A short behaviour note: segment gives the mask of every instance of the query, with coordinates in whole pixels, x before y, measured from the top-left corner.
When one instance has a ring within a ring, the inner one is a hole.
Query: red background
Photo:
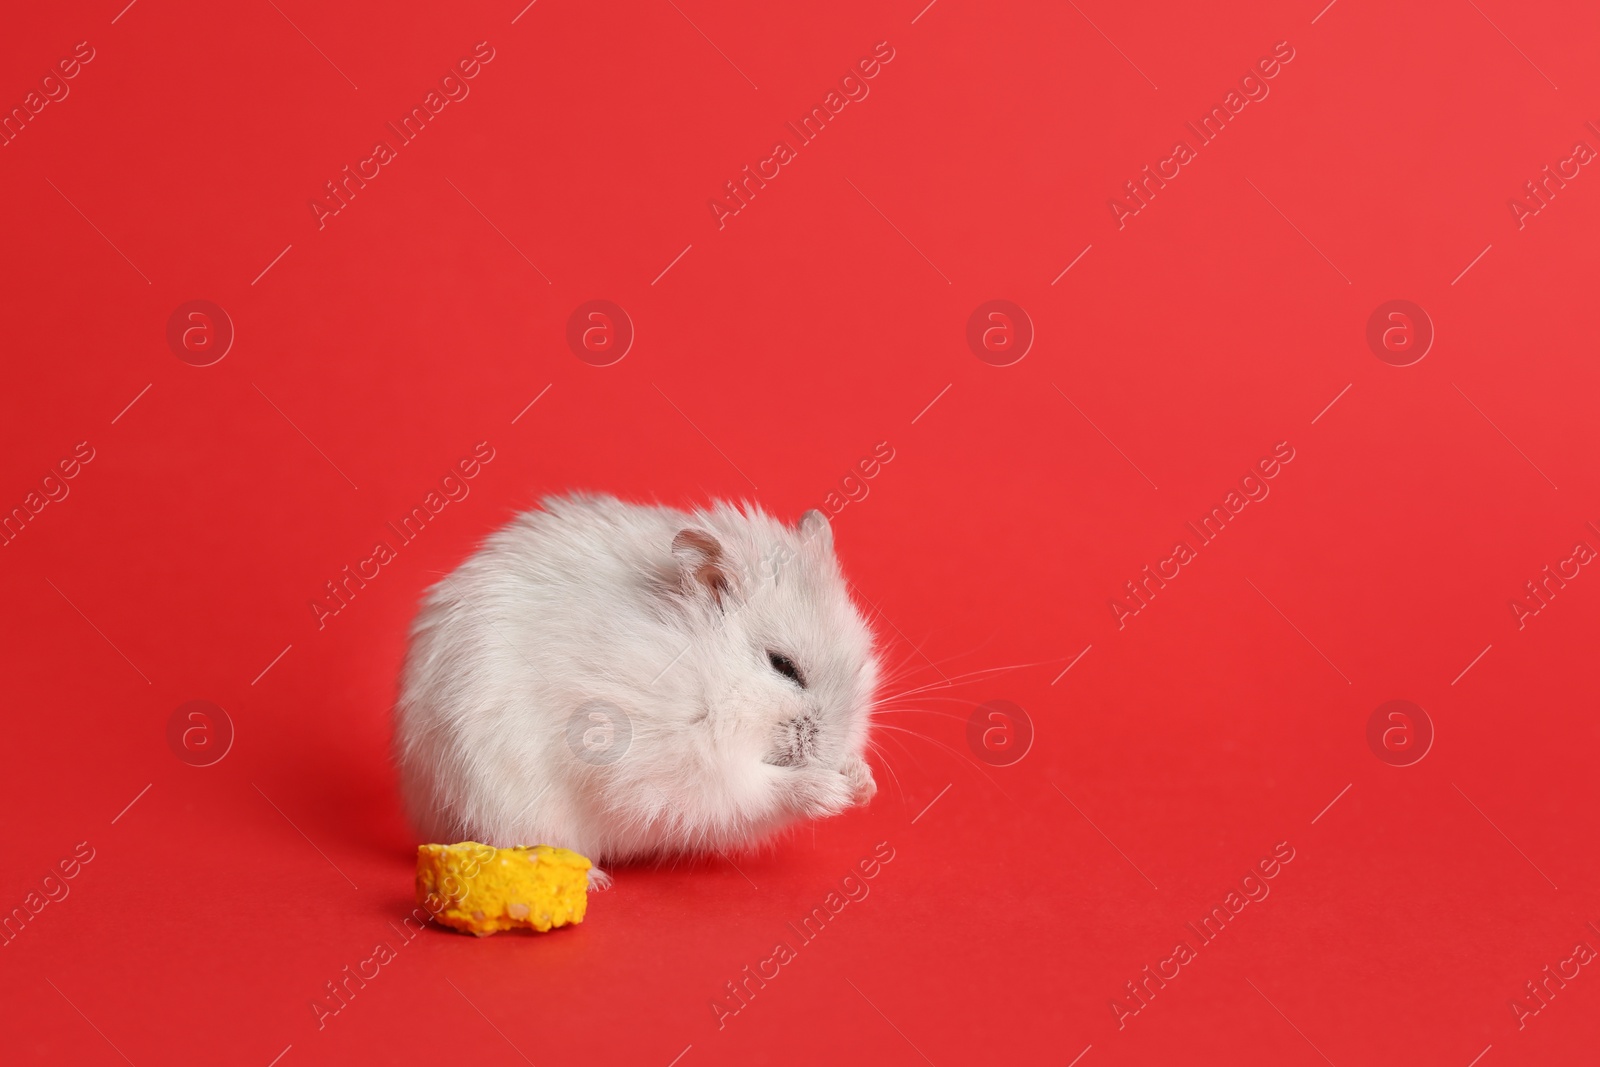
[[[96,56],[0,155],[6,217],[1,505],[9,514],[81,440],[96,456],[0,553],[6,719],[0,909],[19,908],[80,841],[95,857],[0,953],[6,1057],[91,1064],[483,1061],[1025,1063],[1551,1064],[1594,1058],[1600,978],[1587,966],[1520,1027],[1510,1001],[1582,942],[1599,946],[1593,649],[1600,581],[1585,568],[1520,629],[1510,599],[1596,533],[1594,285],[1600,181],[1587,166],[1521,228],[1507,201],[1596,132],[1600,12],[1588,5],[1306,3],[986,5],[956,0],[762,7],[705,1],[384,6],[114,1],[13,11],[0,41],[0,104],[11,109],[82,39]],[[319,1029],[313,999],[386,940],[409,907],[412,854],[386,752],[395,677],[418,594],[516,510],[573,487],[686,505],[716,495],[756,498],[786,518],[823,503],[883,440],[895,455],[834,519],[841,556],[910,686],[937,682],[918,712],[888,716],[875,803],[743,857],[620,872],[582,926],[543,937],[420,935]],[[883,40],[895,56],[825,131],[720,230],[707,203]],[[420,537],[320,629],[309,603],[482,440],[496,457]],[[1108,203],[1283,40],[1295,51],[1269,88],[1120,230]],[[307,203],[483,40],[495,59],[323,229]],[[1109,603],[1282,440],[1296,456],[1220,536],[1121,628]],[[1216,941],[1121,1027],[1111,1001],[1281,841],[1296,855]],[[712,1002],[882,841],[896,856],[826,930],[720,1027]],[[591,298],[623,306],[638,335],[624,360],[595,368],[567,348],[566,319]],[[990,298],[1023,306],[1037,337],[1020,363],[992,367],[966,346],[967,317]],[[1367,318],[1392,298],[1424,307],[1438,334],[1424,360],[1396,368],[1367,348]],[[1367,746],[1367,719],[1387,699],[1415,701],[1437,733],[1421,763],[1392,767]],[[238,335],[220,363],[189,366],[166,343],[168,316],[195,298],[222,306]],[[224,707],[237,736],[221,763],[190,767],[166,741],[173,709],[198,698]],[[972,709],[1002,698],[1025,708],[1036,738],[1019,763],[992,767],[965,740]]]

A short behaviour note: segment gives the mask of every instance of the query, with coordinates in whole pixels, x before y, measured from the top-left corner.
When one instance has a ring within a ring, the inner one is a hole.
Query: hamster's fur
[[[871,631],[848,594],[826,517],[813,510],[790,528],[754,506],[719,503],[693,512],[625,503],[612,497],[575,495],[546,499],[488,538],[476,553],[428,592],[412,629],[396,711],[395,749],[407,811],[425,841],[558,845],[603,862],[749,846],[796,818],[832,815],[871,798],[876,788],[864,756],[880,669]]]

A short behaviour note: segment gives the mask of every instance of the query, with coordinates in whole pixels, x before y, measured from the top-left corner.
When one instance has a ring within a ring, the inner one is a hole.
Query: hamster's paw
[[[869,765],[859,757],[852,757],[846,764],[842,771],[850,789],[852,805],[863,805],[870,801],[877,791],[877,787]]]
[[[597,866],[593,866],[588,872],[588,889],[592,891],[602,891],[611,887],[612,883],[612,877]]]

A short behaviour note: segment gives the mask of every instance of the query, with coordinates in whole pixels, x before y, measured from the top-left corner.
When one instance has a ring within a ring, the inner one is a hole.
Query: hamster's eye
[[[775,671],[793,681],[802,689],[806,689],[806,681],[796,664],[788,657],[776,652],[768,651],[769,662]]]

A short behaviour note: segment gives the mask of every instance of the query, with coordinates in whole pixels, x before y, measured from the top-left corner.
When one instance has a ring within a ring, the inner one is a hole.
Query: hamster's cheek
[[[767,817],[784,809],[788,790],[785,780],[786,770],[763,763],[756,757],[746,756],[727,768],[723,779],[727,784],[726,796],[742,814],[759,819]]]

